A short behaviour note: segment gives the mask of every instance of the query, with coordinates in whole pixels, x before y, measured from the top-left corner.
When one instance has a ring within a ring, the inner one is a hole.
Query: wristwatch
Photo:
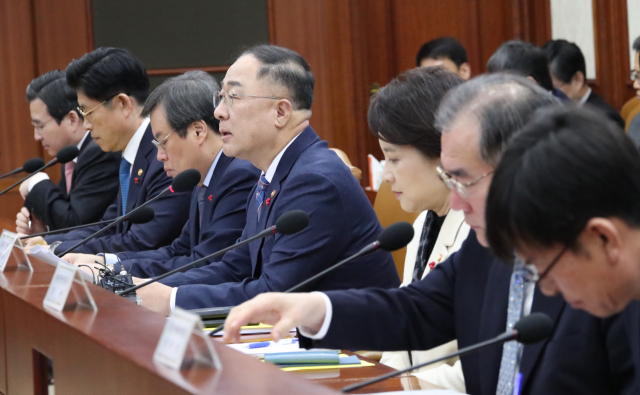
[[[50,252],[55,254],[55,250],[61,243],[62,245],[62,241],[56,241],[49,245],[49,248]]]

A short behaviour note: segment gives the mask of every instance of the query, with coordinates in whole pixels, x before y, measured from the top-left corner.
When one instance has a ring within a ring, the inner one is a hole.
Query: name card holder
[[[153,361],[158,364],[164,365],[174,370],[181,370],[199,367],[207,367],[216,369],[218,373],[222,370],[222,365],[216,352],[211,339],[204,332],[204,324],[199,316],[179,308],[174,308],[165,325],[153,357]]]
[[[73,310],[84,310],[97,311],[97,307],[86,283],[83,276],[80,274],[79,269],[66,263],[59,263],[55,271],[43,302],[44,307],[49,308],[58,312]]]
[[[3,230],[0,236],[0,272],[4,272],[7,267],[19,270],[25,270],[33,272],[33,269],[19,237],[16,233],[7,230]],[[14,260],[10,260],[11,256],[13,256]]]

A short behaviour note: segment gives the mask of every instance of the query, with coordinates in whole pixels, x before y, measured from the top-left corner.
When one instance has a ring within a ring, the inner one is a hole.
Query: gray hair
[[[511,138],[531,119],[533,114],[540,108],[556,105],[560,102],[552,94],[526,78],[512,74],[500,73],[481,75],[451,90],[444,98],[436,113],[436,125],[443,133],[447,133],[452,125],[462,116],[474,115],[480,125],[479,149],[481,158],[485,163],[495,167],[498,163]]]
[[[202,120],[217,133],[219,133],[219,121],[214,117],[213,96],[219,89],[219,85],[212,76],[205,72],[196,70],[187,72],[181,75],[167,79],[153,91],[146,101],[141,116],[148,116],[158,105],[163,104],[168,124],[180,137],[184,138],[189,125],[196,121]]]

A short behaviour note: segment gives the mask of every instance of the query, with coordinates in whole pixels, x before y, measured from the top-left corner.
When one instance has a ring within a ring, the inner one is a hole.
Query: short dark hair
[[[147,118],[158,105],[162,105],[165,111],[167,121],[173,130],[182,138],[186,136],[188,126],[197,121],[202,120],[217,133],[219,133],[219,120],[214,117],[213,101],[213,95],[221,89],[213,77],[204,71],[190,71],[181,75],[167,79],[151,93],[145,104],[141,115]]]
[[[479,148],[481,159],[490,166],[497,166],[504,151],[510,142],[512,137],[531,119],[532,115],[537,109],[555,105],[559,103],[550,93],[526,78],[517,75],[504,73],[495,73],[478,76],[451,90],[444,98],[438,109],[436,116],[436,126],[445,133],[461,116],[474,116],[480,125]]]
[[[285,48],[273,45],[257,45],[246,50],[240,56],[253,55],[261,64],[257,76],[258,79],[266,78],[275,84],[285,87],[289,93],[294,110],[310,110],[313,102],[315,79],[306,60],[295,51]]]
[[[441,133],[435,126],[435,113],[444,95],[452,88],[464,82],[458,75],[440,66],[418,68],[404,72],[378,91],[371,99],[368,114],[368,123],[372,132],[377,138],[392,144],[413,146],[426,157],[430,159],[439,158],[441,150]]]
[[[577,241],[580,234],[590,219],[596,217],[618,218],[635,227],[640,226],[640,154],[627,135],[612,121],[588,109],[564,106],[539,113],[512,141],[495,172],[488,196],[486,209],[487,237],[492,248],[501,257],[507,259],[516,248],[524,245],[547,248],[558,244],[574,250],[579,248]]]
[[[58,70],[53,70],[33,79],[26,89],[26,99],[30,102],[39,99],[43,101],[47,108],[48,113],[56,120],[57,124],[60,124],[64,118],[72,111],[76,112],[81,119],[84,119],[77,109],[78,105],[76,91],[67,84],[65,72]]]
[[[548,67],[547,58],[543,50],[530,43],[517,40],[512,40],[502,44],[491,57],[488,62],[487,66],[490,73],[499,72],[510,72],[519,74],[525,77],[532,77],[540,86],[549,91],[553,91],[553,86]]]
[[[448,59],[455,63],[458,68],[463,64],[468,62],[466,49],[464,47],[458,40],[449,36],[442,37],[429,41],[422,45],[416,56],[416,67],[420,67],[421,61],[426,58],[435,59],[447,58]]]
[[[573,77],[578,71],[582,72],[586,84],[586,64],[583,54],[580,49],[576,44],[563,40],[551,40],[544,44],[542,48],[547,57],[550,73],[557,79],[565,83],[570,83]]]
[[[636,52],[640,52],[640,36],[636,38],[633,44],[633,48]]]
[[[66,73],[67,82],[72,88],[82,92],[88,97],[98,101],[104,101],[120,93],[124,93],[135,98],[139,105],[143,105],[149,94],[150,85],[146,70],[142,62],[127,50],[119,48],[102,47],[84,55],[79,59],[75,59],[67,66]]]

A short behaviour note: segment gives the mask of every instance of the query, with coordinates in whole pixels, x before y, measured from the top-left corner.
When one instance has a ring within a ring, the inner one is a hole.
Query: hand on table
[[[260,322],[274,326],[271,335],[275,342],[289,335],[291,328],[300,327],[311,333],[317,333],[322,326],[326,312],[325,302],[322,295],[315,293],[294,293],[290,294],[278,293],[264,293],[232,309],[225,322],[223,340],[228,343],[240,342],[240,328],[250,323]]]
[[[62,259],[71,264],[77,266],[83,264],[89,265],[102,266],[94,263],[97,261],[104,264],[105,262],[104,256],[100,256],[91,254],[73,253],[68,253],[63,256]]]
[[[137,295],[141,297],[141,305],[155,312],[164,316],[168,316],[171,312],[170,303],[172,288],[157,282],[140,289],[136,291]],[[146,279],[142,279],[133,277],[133,281],[135,285],[141,284],[150,280]]]
[[[29,252],[31,248],[32,248],[36,245],[42,245],[48,248],[48,244],[42,237],[38,236],[32,238],[26,239],[26,243],[24,243],[24,248],[26,252]]]

